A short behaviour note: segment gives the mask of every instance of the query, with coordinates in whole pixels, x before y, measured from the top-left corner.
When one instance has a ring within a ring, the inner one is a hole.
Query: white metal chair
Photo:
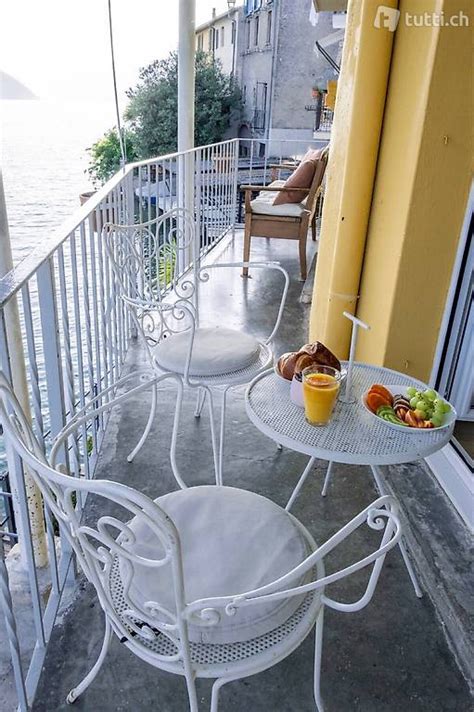
[[[260,340],[246,332],[221,326],[202,327],[200,323],[199,304],[199,284],[207,282],[213,270],[232,268],[242,269],[243,263],[219,263],[200,266],[199,247],[196,242],[193,216],[186,209],[176,208],[149,222],[131,225],[105,224],[102,233],[106,249],[119,290],[129,309],[135,329],[145,345],[151,366],[156,373],[171,372],[179,374],[186,386],[197,389],[196,417],[200,416],[206,397],[209,402],[212,445],[217,485],[222,483],[225,419],[227,392],[231,387],[246,384],[273,363],[272,344],[279,328],[289,284],[288,273],[277,263],[251,263],[253,268],[276,270],[282,274],[284,281],[281,300],[273,329],[266,339]],[[148,422],[142,437],[127,459],[131,462],[148,437],[156,409],[156,393],[154,393]],[[218,444],[215,431],[214,396],[217,390],[221,392],[220,425]]]
[[[203,486],[182,489],[152,500],[132,488],[111,481],[77,478],[61,473],[55,464],[68,441],[88,418],[92,419],[130,395],[123,395],[98,408],[88,407],[56,438],[49,465],[4,375],[0,374],[0,418],[6,435],[43,494],[43,498],[70,543],[87,578],[93,583],[105,616],[105,632],[101,653],[89,673],[66,697],[70,704],[79,697],[95,678],[104,662],[113,634],[136,655],[154,667],[185,677],[191,712],[198,712],[195,678],[213,678],[211,712],[217,712],[220,689],[226,683],[261,672],[289,656],[315,627],[314,695],[318,711],[323,711],[320,687],[320,675],[324,609],[328,607],[345,612],[358,611],[370,602],[387,552],[396,545],[402,535],[396,500],[389,495],[377,499],[319,548],[308,531],[294,516],[261,495],[229,487]],[[326,576],[323,559],[363,524],[380,531],[381,540],[375,551],[339,571]],[[368,566],[372,567],[365,593],[355,603],[341,603],[327,596],[327,586]],[[88,517],[86,494],[101,500],[101,516]]]

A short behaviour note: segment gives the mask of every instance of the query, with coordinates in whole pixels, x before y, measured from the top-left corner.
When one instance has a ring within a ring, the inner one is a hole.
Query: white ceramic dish
[[[369,409],[366,403],[366,398],[369,391],[366,391],[361,398],[363,406],[370,415],[378,421],[390,428],[408,433],[425,434],[433,433],[450,427],[457,417],[457,413],[451,404],[451,411],[444,416],[444,421],[441,426],[433,428],[418,428],[391,423],[379,417]],[[407,386],[382,384],[393,396],[399,394],[403,395],[409,399],[406,392]]]

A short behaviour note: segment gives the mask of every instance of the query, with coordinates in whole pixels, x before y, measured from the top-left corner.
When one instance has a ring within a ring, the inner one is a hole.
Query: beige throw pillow
[[[307,151],[300,164],[286,181],[284,187],[289,189],[294,188],[302,188],[309,189],[311,186],[321,151],[311,149]],[[305,199],[307,194],[299,191],[281,190],[277,195],[272,205],[279,205],[287,203],[298,203]]]

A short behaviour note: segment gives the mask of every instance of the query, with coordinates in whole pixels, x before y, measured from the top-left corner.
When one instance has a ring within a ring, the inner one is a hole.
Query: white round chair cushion
[[[240,370],[250,365],[257,357],[260,347],[258,342],[252,335],[224,327],[217,326],[196,329],[194,337],[193,350],[190,368],[190,376],[207,376],[220,375]],[[157,362],[162,369],[183,374],[190,345],[190,331],[185,331],[173,335],[159,342],[153,352]]]
[[[302,562],[310,552],[308,543],[292,517],[285,510],[266,498],[251,492],[235,488],[219,486],[198,486],[170,493],[155,500],[173,521],[179,533],[183,561],[185,596],[186,603],[206,597],[234,595],[260,587],[280,577]],[[189,638],[194,643],[230,643],[246,641],[269,632],[288,620],[302,602],[304,596],[300,595],[279,600],[250,605],[237,609],[236,615],[228,616],[222,609],[219,623],[209,627],[194,622],[189,624]],[[157,569],[133,561],[133,576],[129,590],[129,599],[140,608],[147,602],[156,602],[175,614],[176,610],[170,562]],[[133,553],[151,559],[161,558],[164,551],[162,544],[146,524],[135,517],[129,525],[135,536],[135,542],[125,547]],[[120,573],[123,581],[128,577],[120,558]],[[303,575],[294,584],[302,583],[307,579]]]

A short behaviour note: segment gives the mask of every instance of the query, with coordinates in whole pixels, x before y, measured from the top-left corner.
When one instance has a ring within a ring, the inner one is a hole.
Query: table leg
[[[295,487],[285,508],[286,511],[289,511],[291,507],[299,493],[302,487],[314,465],[316,458],[311,457]]]
[[[225,427],[226,405],[227,392],[229,387],[227,386],[223,389],[221,401],[220,425],[219,448],[218,464],[219,478],[219,484],[222,485],[223,483],[223,465],[224,447]]]
[[[423,594],[411,561],[409,557],[407,546],[403,538],[399,542],[399,547],[406,567],[415,591],[417,597],[421,598]],[[383,485],[380,468],[379,466],[371,465],[372,474],[373,474],[376,485],[380,495],[384,495],[387,494]]]
[[[331,460],[328,464],[328,466],[324,481],[323,486],[321,493],[321,496],[324,497],[326,496],[332,472],[333,464],[334,464]]]

